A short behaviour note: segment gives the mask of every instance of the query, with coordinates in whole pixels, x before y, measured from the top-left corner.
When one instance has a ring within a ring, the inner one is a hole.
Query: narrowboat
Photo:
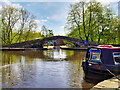
[[[114,47],[110,45],[99,45],[95,47],[88,47],[85,57],[85,59],[86,60],[82,61],[83,72],[84,70],[85,76],[85,80],[91,82],[91,81],[96,83],[106,79],[108,79],[114,76],[116,76],[120,74],[120,47]]]

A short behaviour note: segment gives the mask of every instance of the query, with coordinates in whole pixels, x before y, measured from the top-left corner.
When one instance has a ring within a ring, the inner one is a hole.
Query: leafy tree
[[[4,6],[1,11],[0,13],[1,15],[1,24],[2,38],[1,36],[3,43],[7,44],[11,44],[14,37],[13,34],[15,26],[15,25],[19,19],[18,13],[17,9],[10,6]]]
[[[42,37],[50,37],[54,35],[53,32],[53,30],[47,29],[45,25],[43,25],[41,29]]]
[[[0,26],[2,34],[0,37],[2,39],[2,43],[5,44],[10,44],[24,41],[28,40],[28,36],[29,37],[31,32],[35,30],[37,26],[34,20],[35,18],[35,16],[31,14],[31,13],[26,10],[22,8],[15,8],[10,5],[4,5],[6,6],[2,6],[2,8],[0,12],[0,21],[1,25]]]
[[[48,31],[45,25],[43,25],[41,29],[41,32],[43,37],[47,37]]]
[[[53,32],[53,30],[48,30],[48,37],[50,37],[54,35]]]
[[[112,10],[109,6],[110,5],[106,6],[102,5],[101,3],[94,0],[92,0],[87,3],[83,2],[80,2],[73,4],[70,5],[70,9],[68,14],[67,21],[65,29],[69,30],[68,36],[73,37],[79,38],[80,39],[92,41],[100,43],[110,44],[114,44],[118,42],[118,36],[114,34],[116,33],[117,35],[118,31],[118,17],[115,16]]]
[[[81,10],[82,6],[81,8],[82,4],[80,1],[79,3],[71,4],[70,7],[70,13],[69,11],[67,19],[67,23],[65,27],[65,28],[71,32],[72,32],[77,29],[79,34],[79,38],[82,39],[81,33],[80,28],[81,30],[81,26],[80,26],[82,22],[81,17],[82,19],[82,17],[81,13],[82,15]]]

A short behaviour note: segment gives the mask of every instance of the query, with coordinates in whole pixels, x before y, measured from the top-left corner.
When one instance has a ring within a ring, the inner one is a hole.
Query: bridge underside
[[[79,39],[75,38],[68,37],[64,36],[55,36],[53,37],[44,38],[43,40],[45,42],[43,43],[48,42],[52,40],[57,40],[58,39],[68,41],[72,43],[77,47],[82,47],[87,45],[85,43],[84,45],[84,40]],[[97,43],[93,42],[88,41],[88,45],[97,45],[95,44]]]
[[[72,43],[77,47],[83,46],[85,44],[83,43],[77,42],[69,40],[63,39],[55,39],[53,40],[57,40],[56,46],[57,45],[63,45],[65,43],[61,44],[57,41],[63,41],[64,40]],[[52,45],[53,44],[55,43],[51,40],[46,40],[48,41],[44,41],[44,43],[49,43],[47,42],[52,41]],[[43,43],[43,45],[44,45],[44,44]]]

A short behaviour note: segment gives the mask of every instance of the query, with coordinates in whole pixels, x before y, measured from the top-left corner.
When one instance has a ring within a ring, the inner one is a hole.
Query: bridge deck
[[[62,36],[52,36],[54,37],[49,37],[41,39],[39,39],[28,41],[23,42],[19,43],[12,44],[8,45],[4,45],[3,47],[18,48],[43,48],[43,44],[46,42],[53,40],[55,40],[59,39],[68,41],[72,43],[77,47],[77,46],[80,47],[85,45],[84,42],[84,40],[79,39],[70,37]],[[88,45],[96,45],[96,43],[94,42],[88,41]]]

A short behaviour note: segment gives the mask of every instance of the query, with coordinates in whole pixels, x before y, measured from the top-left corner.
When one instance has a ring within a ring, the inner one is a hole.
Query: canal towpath
[[[91,89],[91,90],[95,90],[100,89],[109,88],[118,89],[119,90],[120,88],[120,80],[116,79],[114,76],[113,78],[105,80],[101,82],[100,82]],[[120,75],[116,76],[119,78],[120,78]]]

